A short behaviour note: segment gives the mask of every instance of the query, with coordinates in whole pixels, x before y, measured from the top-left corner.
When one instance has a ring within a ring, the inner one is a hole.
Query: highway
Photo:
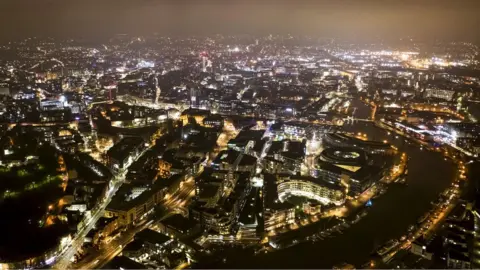
[[[126,169],[122,169],[117,172],[112,174],[114,175],[110,183],[110,187],[101,203],[92,209],[90,217],[86,217],[81,223],[85,224],[81,228],[74,237],[71,242],[65,250],[58,256],[53,268],[58,269],[64,269],[68,268],[74,255],[75,255],[77,251],[84,243],[84,239],[89,232],[93,229],[98,219],[102,217],[105,209],[112,199],[116,192],[124,182],[127,171]],[[147,151],[149,149],[145,149],[132,159],[132,163],[126,164],[125,168],[127,168]]]

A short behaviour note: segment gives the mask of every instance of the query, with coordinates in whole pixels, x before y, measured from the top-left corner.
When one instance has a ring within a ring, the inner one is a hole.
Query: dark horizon
[[[381,1],[373,0],[352,1],[302,0],[291,1],[285,0],[266,0],[260,1],[243,0],[219,1],[215,0],[197,1],[143,0],[139,1],[117,0],[86,0],[82,1],[64,0],[5,0],[0,3],[0,41],[32,36],[81,37],[91,39],[100,38],[121,33],[136,35],[147,35],[153,33],[168,35],[186,34],[199,35],[216,33],[229,34],[265,34],[269,33],[288,34],[302,34],[346,38],[371,38],[375,37],[392,38],[408,36],[425,39],[436,39],[470,41],[479,42],[480,37],[477,27],[480,23],[477,13],[480,9],[480,1],[468,0]]]

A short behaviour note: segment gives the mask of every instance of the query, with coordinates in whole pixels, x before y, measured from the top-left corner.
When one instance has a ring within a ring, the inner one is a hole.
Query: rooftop
[[[348,175],[356,180],[361,181],[368,180],[368,178],[379,174],[383,169],[382,167],[370,165],[357,166],[351,165],[334,164],[320,160],[317,160],[316,168],[323,171],[327,171],[332,172],[338,174],[344,174]]]
[[[255,165],[258,159],[250,155],[244,154],[241,159],[240,163],[239,164],[240,166],[244,166]]]
[[[166,235],[147,228],[139,232],[135,235],[135,240],[154,244],[162,245],[166,243],[172,239]]]
[[[123,252],[135,252],[141,250],[143,248],[143,244],[142,241],[138,240],[133,240],[133,241],[127,244],[123,250]]]
[[[328,136],[329,138],[338,142],[342,142],[348,144],[352,147],[372,147],[380,149],[389,149],[391,145],[382,142],[376,141],[371,141],[363,140],[343,134],[335,133],[330,133],[325,136]]]
[[[127,201],[126,197],[131,191],[131,189],[135,186],[131,185],[125,184],[120,188],[112,199],[110,203],[107,207],[108,210],[117,211],[127,211],[132,208],[145,202],[155,193],[164,188],[168,188],[182,176],[180,175],[174,175],[169,178],[156,181],[150,186],[145,191],[135,198]]]
[[[448,252],[448,256],[451,260],[452,259],[460,261],[470,262],[470,260],[468,256],[463,253],[458,251],[454,249],[450,249]]]
[[[128,157],[135,148],[144,143],[143,139],[139,137],[126,137],[117,143],[106,152],[109,156],[122,159]]]
[[[254,141],[261,140],[265,131],[263,130],[243,130],[239,132],[239,133],[235,138],[230,140],[227,144],[241,145],[245,144],[249,141]]]
[[[199,188],[199,192],[198,197],[201,199],[205,199],[207,200],[211,198],[215,197],[221,187],[219,184],[213,183],[209,182],[211,183],[202,183],[198,184]]]
[[[179,214],[175,214],[175,215],[169,217],[162,220],[161,223],[167,226],[169,226],[183,233],[184,233],[195,227],[197,224],[196,222],[184,217],[183,216]]]
[[[353,165],[361,166],[366,164],[367,160],[367,156],[365,151],[356,148],[346,147],[330,147],[322,151],[319,157],[321,160],[336,164]]]
[[[237,151],[229,149],[230,150],[225,150],[220,152],[217,156],[213,162],[215,164],[223,164],[221,163],[233,164],[241,153]]]
[[[264,202],[265,208],[268,208],[274,210],[281,210],[288,209],[293,207],[293,204],[290,203],[286,201],[285,202],[281,202],[278,198],[278,191],[277,186],[276,179],[275,175],[269,174],[264,174]]]
[[[327,181],[322,178],[318,178],[306,175],[304,176],[300,175],[280,174],[279,173],[278,177],[284,179],[288,179],[292,181],[298,181],[311,182],[323,187],[326,187],[330,189],[335,190],[343,191],[345,188],[339,184],[333,183]]]

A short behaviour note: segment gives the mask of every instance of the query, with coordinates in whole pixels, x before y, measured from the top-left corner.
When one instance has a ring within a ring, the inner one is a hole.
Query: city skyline
[[[474,269],[480,267],[480,66],[479,1],[414,0],[256,0],[5,0],[0,2],[0,218],[0,269],[271,269]]]

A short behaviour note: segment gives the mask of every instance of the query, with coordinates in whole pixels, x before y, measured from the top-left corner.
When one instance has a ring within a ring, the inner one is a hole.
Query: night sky
[[[370,37],[381,36],[387,38],[410,35],[417,37],[476,41],[480,40],[478,28],[480,24],[480,0],[322,0],[162,0],[0,0],[0,40],[25,37],[33,35],[48,36],[97,38],[119,33],[139,35],[155,33],[172,35],[177,34],[203,34],[220,33],[243,34],[287,33],[298,34],[313,34],[337,37]]]

